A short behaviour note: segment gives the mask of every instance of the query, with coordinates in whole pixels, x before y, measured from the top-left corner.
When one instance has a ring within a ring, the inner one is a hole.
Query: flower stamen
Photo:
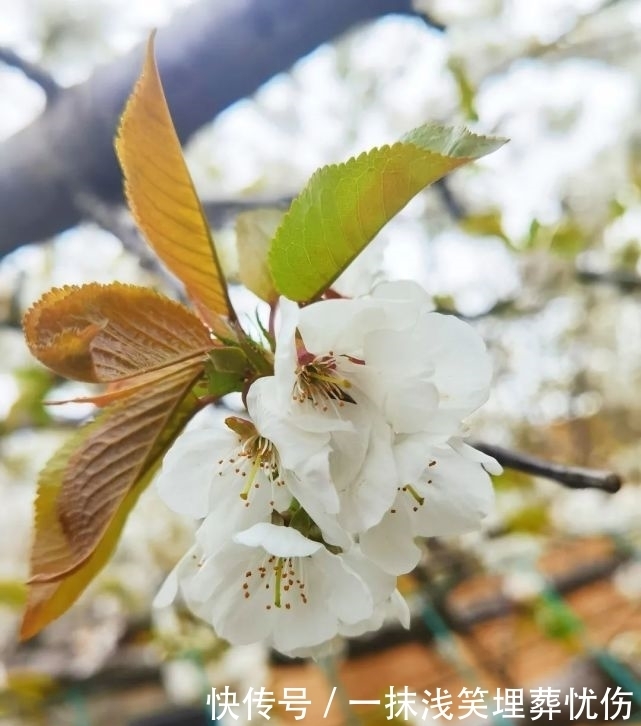
[[[281,607],[281,581],[283,569],[283,558],[279,557],[274,568],[274,582],[275,588],[274,601],[274,605],[279,608]]]
[[[227,425],[239,435],[238,442],[238,447],[228,459],[220,459],[218,462],[221,468],[218,472],[219,476],[223,476],[230,466],[234,469],[235,480],[239,479],[244,480],[239,496],[249,506],[251,488],[258,489],[262,483],[258,473],[262,472],[271,487],[281,487],[285,485],[280,473],[280,463],[278,453],[272,442],[258,433],[251,422],[235,417],[229,417],[226,421]]]
[[[244,600],[250,598],[257,593],[257,588],[263,588],[271,593],[269,600],[265,605],[265,610],[270,610],[274,607],[291,610],[295,600],[299,599],[301,604],[306,605],[308,600],[304,575],[304,558],[294,557],[278,557],[270,554],[256,569],[257,578],[251,582],[252,570],[245,571],[241,587]]]
[[[323,411],[327,411],[330,403],[334,406],[337,401],[340,408],[346,403],[357,403],[347,391],[352,385],[350,381],[338,372],[337,359],[333,354],[311,358],[309,352],[299,356],[299,364],[296,371],[296,381],[293,392],[293,399],[299,403],[310,402],[315,407],[319,408]]]

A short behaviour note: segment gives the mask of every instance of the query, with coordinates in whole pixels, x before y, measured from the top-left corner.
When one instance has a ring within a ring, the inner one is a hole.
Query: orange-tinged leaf
[[[65,613],[82,593],[107,562],[114,550],[126,521],[127,516],[135,504],[144,487],[142,485],[131,490],[126,496],[117,510],[107,531],[90,557],[74,572],[62,580],[49,582],[34,582],[29,584],[26,608],[24,614],[20,634],[22,641],[35,635],[53,620]]]
[[[196,316],[184,306],[147,288],[117,283],[105,285],[93,283],[81,286],[68,286],[51,290],[27,311],[23,323],[27,342],[33,355],[58,374],[73,379],[91,382],[113,382],[156,371],[161,372],[163,368],[180,364],[187,365],[214,347],[209,332]]]
[[[184,284],[188,294],[198,309],[204,309],[218,315],[207,317],[215,332],[229,335],[229,329],[218,316],[234,317],[224,277],[218,260],[208,224],[183,156],[180,142],[174,128],[155,61],[152,35],[149,41],[143,70],[123,114],[116,141],[116,151],[125,176],[125,190],[133,216],[153,249],[167,266]]]
[[[103,532],[99,533],[87,557],[72,571],[54,580],[38,580],[42,557],[47,558],[47,547],[52,547],[52,552],[65,553],[66,545],[61,548],[58,539],[66,537],[57,516],[57,504],[65,499],[65,486],[80,451],[86,467],[80,470],[81,478],[91,486],[92,452],[99,448],[97,455],[104,465],[117,455],[124,432],[118,432],[123,413],[123,405],[116,405],[101,412],[96,420],[79,431],[51,460],[40,476],[36,509],[36,536],[32,556],[32,574],[20,637],[25,639],[34,635],[69,608],[106,563],[114,550],[128,515],[150,480],[162,456],[195,411],[195,397],[189,392],[194,378],[187,378],[186,373],[169,383],[162,395],[171,406],[170,411],[163,419],[163,427],[152,441],[142,446],[136,458],[142,462],[139,473],[128,478],[131,484],[117,500],[105,500],[112,514]],[[139,419],[145,416],[145,409],[141,402],[129,399],[127,406],[134,404],[138,411],[133,415]],[[52,526],[54,531],[52,536],[46,529]],[[153,417],[153,408],[148,411]],[[122,484],[114,489],[121,490]]]
[[[164,378],[184,369],[196,365],[194,360],[173,364],[161,369],[148,371],[123,380],[113,382],[109,384],[104,392],[92,395],[76,397],[70,399],[54,400],[47,399],[44,404],[48,406],[70,403],[91,403],[97,406],[102,407],[133,394],[142,388],[147,387]]]
[[[47,465],[40,476],[35,509],[35,536],[31,560],[31,583],[59,580],[79,567],[93,554],[123,501],[158,458],[167,426],[203,371],[202,363],[183,369],[108,406],[57,455]]]

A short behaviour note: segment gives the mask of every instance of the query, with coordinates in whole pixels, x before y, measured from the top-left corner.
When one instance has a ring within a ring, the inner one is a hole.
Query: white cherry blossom
[[[414,541],[415,537],[455,535],[478,529],[482,520],[491,510],[494,498],[491,480],[479,459],[498,473],[499,467],[495,460],[466,445],[462,448],[460,442],[456,442],[457,448],[449,444],[427,447],[423,435],[400,436],[395,446],[397,464],[402,483],[399,487],[393,505],[378,524],[359,536],[363,553],[390,573],[399,574],[411,571],[419,561],[420,551]]]
[[[491,372],[489,358],[479,335],[468,325],[451,316],[433,313],[428,295],[415,283],[407,281],[378,285],[371,295],[351,300],[341,299],[321,301],[300,309],[290,301],[281,299],[281,319],[276,344],[274,376],[259,379],[250,390],[259,385],[264,408],[270,408],[276,420],[285,418],[288,424],[270,437],[282,453],[296,447],[288,438],[287,428],[295,427],[330,444],[330,487],[321,488],[327,499],[320,502],[317,490],[309,486],[309,476],[299,476],[295,496],[312,517],[336,516],[339,525],[353,535],[377,525],[393,503],[402,480],[395,464],[394,450],[397,437],[420,433],[426,446],[444,444],[462,432],[462,418],[477,408],[487,397]]]
[[[232,643],[241,644],[262,640],[285,654],[323,644],[337,634],[341,625],[351,625],[367,620],[374,613],[374,598],[366,582],[351,566],[345,557],[331,552],[322,543],[310,540],[293,528],[265,523],[260,523],[233,536],[233,540],[205,561],[187,585],[187,603],[195,603],[200,615],[204,612],[218,634]]]
[[[391,616],[409,625],[409,611],[395,584],[398,575],[414,569],[421,554],[415,538],[458,534],[476,528],[492,506],[493,494],[489,474],[501,471],[494,460],[464,443],[464,418],[478,408],[488,395],[491,369],[483,341],[470,326],[453,317],[433,313],[428,295],[414,282],[381,283],[370,294],[359,298],[325,300],[300,308],[290,300],[280,300],[280,323],[276,337],[274,374],[256,379],[246,392],[247,417],[229,417],[226,427],[190,431],[179,438],[167,455],[157,482],[158,491],[172,509],[202,520],[193,546],[168,578],[157,599],[162,605],[180,593],[192,611],[212,624],[219,635],[237,645],[261,640],[286,654],[317,655],[329,649],[334,638],[355,636],[377,628]]]
[[[281,385],[307,395],[307,400],[323,397],[320,386],[313,387],[314,367],[323,366],[338,387],[362,406],[365,399],[382,413],[396,433],[430,432],[448,437],[458,432],[461,420],[479,407],[487,398],[491,376],[491,365],[482,339],[472,327],[454,317],[432,312],[431,301],[423,289],[409,280],[379,284],[370,296],[352,300],[327,300],[297,310],[284,300],[283,327],[278,339],[275,373]],[[300,336],[298,346],[291,340],[294,325]],[[312,371],[311,385],[304,386]],[[307,354],[301,357],[301,344]],[[329,412],[316,405],[325,415]]]
[[[262,521],[270,521],[272,512],[285,512],[304,485],[310,504],[318,511],[317,524],[322,527],[328,542],[345,547],[352,541],[330,515],[339,512],[338,495],[329,477],[329,434],[320,437],[290,425],[286,418],[276,415],[267,403],[273,391],[269,386],[262,388],[260,378],[248,393],[247,404],[252,420],[231,416],[224,427],[190,430],[179,437],[165,457],[161,471],[156,479],[156,488],[169,507],[179,513],[205,520],[199,534],[202,542],[209,554],[224,544],[236,533]],[[280,448],[275,447],[274,438],[285,444]]]

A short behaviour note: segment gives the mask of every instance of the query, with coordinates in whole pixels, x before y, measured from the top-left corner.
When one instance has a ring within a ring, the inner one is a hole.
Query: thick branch
[[[474,442],[472,446],[495,458],[502,466],[556,481],[569,488],[578,489],[593,488],[612,493],[618,492],[622,484],[621,477],[614,472],[562,465],[516,451],[482,442]]]
[[[300,57],[358,23],[392,12],[411,14],[411,0],[212,0],[198,0],[157,35],[158,64],[179,136],[183,141],[232,103],[254,92],[266,80],[290,67]],[[83,216],[74,203],[74,191],[83,188],[107,201],[120,201],[122,182],[113,149],[113,139],[120,114],[141,67],[142,51],[141,47],[96,71],[88,81],[62,91],[35,122],[0,145],[0,257],[26,242],[44,239],[77,223]]]

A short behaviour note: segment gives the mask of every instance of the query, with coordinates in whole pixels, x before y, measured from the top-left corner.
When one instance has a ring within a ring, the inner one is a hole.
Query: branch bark
[[[0,62],[12,67],[19,69],[28,79],[39,85],[45,94],[48,103],[51,103],[56,96],[60,93],[61,89],[52,76],[45,70],[36,64],[30,62],[9,48],[4,47],[0,47]]]
[[[598,489],[610,493],[615,493],[622,487],[622,478],[614,472],[563,465],[516,451],[483,442],[471,442],[474,447],[493,457],[505,468],[513,469],[558,482],[566,487],[574,489]]]
[[[606,284],[617,288],[624,293],[637,291],[641,289],[641,276],[630,270],[622,269],[616,269],[600,271],[586,268],[577,268],[577,277],[580,282],[587,284]]]
[[[254,92],[260,85],[321,44],[359,23],[390,13],[412,14],[411,0],[215,0],[199,0],[158,33],[156,45],[158,64],[179,136],[183,141],[230,104]],[[59,92],[36,121],[0,145],[0,257],[26,242],[42,240],[78,223],[83,215],[73,200],[80,189],[112,202],[121,200],[122,181],[113,150],[113,139],[120,114],[141,68],[142,48],[137,49],[96,71],[88,81]]]

